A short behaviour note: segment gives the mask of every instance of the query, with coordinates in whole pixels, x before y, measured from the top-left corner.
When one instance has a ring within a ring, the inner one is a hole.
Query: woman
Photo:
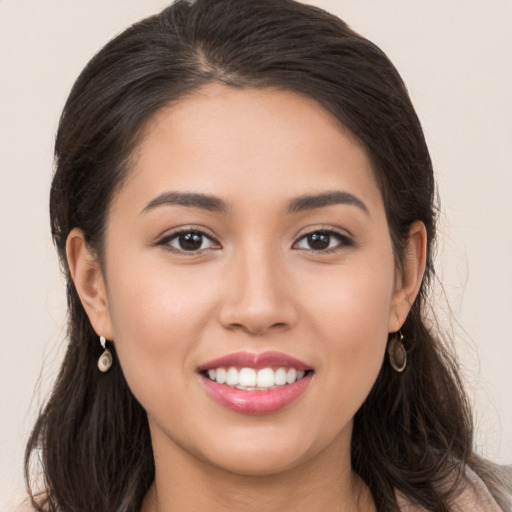
[[[421,128],[399,75],[383,53],[336,18],[320,10],[285,0],[200,0],[192,5],[182,1],[120,34],[94,57],[76,82],[64,110],[56,142],[56,168],[50,200],[53,234],[68,280],[69,346],[54,392],[36,424],[27,448],[27,469],[35,449],[41,447],[45,486],[33,500],[35,510],[167,511],[172,510],[501,510],[508,510],[506,477],[473,452],[470,413],[454,362],[428,323],[424,309],[431,280],[436,208],[432,167]]]

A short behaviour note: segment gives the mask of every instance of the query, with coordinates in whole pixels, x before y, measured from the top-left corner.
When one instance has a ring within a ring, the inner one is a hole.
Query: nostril
[[[271,324],[263,322],[259,323],[253,321],[249,321],[245,323],[234,323],[227,326],[228,329],[233,330],[241,330],[246,332],[252,335],[261,335],[273,330],[284,330],[289,327],[287,323],[283,322],[278,322]]]

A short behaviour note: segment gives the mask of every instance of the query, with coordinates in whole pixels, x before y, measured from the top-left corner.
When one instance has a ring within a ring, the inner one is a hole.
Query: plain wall
[[[358,31],[379,45],[397,66],[407,84],[425,130],[437,174],[442,203],[439,252],[436,264],[455,318],[451,325],[476,410],[478,450],[499,463],[512,463],[512,139],[512,2],[508,0],[357,0],[319,0],[313,3],[339,15]],[[72,83],[87,61],[105,42],[129,24],[162,8],[167,2],[160,0],[0,0],[0,455],[0,512],[10,511],[23,492],[22,469],[23,450],[37,410],[49,390],[63,353],[65,324],[64,286],[50,239],[47,206],[52,167],[52,146],[60,112]],[[448,322],[448,310],[439,290],[436,305],[444,322]]]

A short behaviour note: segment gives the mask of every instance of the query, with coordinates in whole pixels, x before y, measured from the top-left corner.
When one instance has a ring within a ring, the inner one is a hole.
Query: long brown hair
[[[31,495],[34,510],[76,512],[137,512],[155,473],[146,413],[130,392],[118,363],[105,375],[95,368],[101,349],[71,280],[65,254],[65,241],[72,228],[81,228],[89,245],[101,258],[106,218],[110,202],[129,172],[131,155],[146,122],[160,109],[209,82],[218,81],[234,87],[270,87],[291,90],[312,98],[339,119],[366,148],[384,199],[389,227],[398,266],[411,223],[420,219],[429,233],[427,268],[420,292],[403,327],[408,365],[402,374],[395,373],[386,361],[368,398],[355,416],[352,445],[352,466],[370,488],[379,511],[397,511],[395,489],[429,510],[447,512],[458,488],[455,484],[467,465],[478,473],[505,510],[511,510],[500,490],[499,475],[473,452],[472,418],[454,358],[435,332],[427,326],[425,312],[433,277],[432,256],[437,208],[433,170],[421,127],[399,73],[379,48],[350,29],[343,21],[317,8],[286,0],[180,0],[161,12],[130,27],[105,46],[84,69],[72,89],[61,118],[55,148],[56,168],[51,189],[50,206],[52,232],[66,279],[69,312],[68,347],[54,390],[36,423],[27,447],[25,469],[28,487],[35,453],[39,453],[44,482],[42,492]]]

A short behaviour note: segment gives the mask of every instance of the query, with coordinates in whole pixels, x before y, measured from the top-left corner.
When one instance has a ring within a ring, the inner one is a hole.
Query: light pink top
[[[467,483],[464,490],[457,499],[452,508],[452,512],[502,512],[502,510],[498,505],[484,483],[470,468],[466,469]],[[397,499],[401,512],[428,512],[427,509],[412,504],[401,493],[397,492]]]

